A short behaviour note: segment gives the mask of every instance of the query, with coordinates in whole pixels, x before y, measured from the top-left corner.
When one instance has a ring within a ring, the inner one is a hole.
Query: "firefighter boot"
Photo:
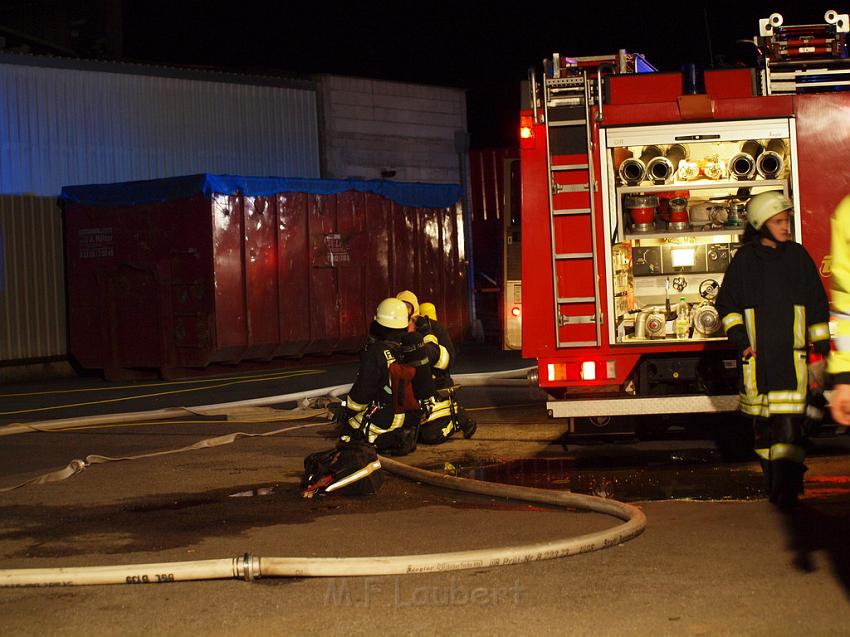
[[[799,495],[803,494],[803,478],[806,468],[804,464],[785,459],[780,459],[772,462],[772,481],[770,497],[771,502],[784,509],[793,507],[797,504]]]
[[[803,476],[807,468],[803,463],[805,451],[802,445],[803,441],[802,429],[803,418],[796,415],[781,414],[770,417],[772,445],[770,449],[771,465],[771,481],[770,500],[781,508],[793,507],[797,502],[798,496],[803,493]]]
[[[417,446],[418,432],[419,428],[418,423],[418,412],[416,415],[416,424],[407,423],[400,430],[401,434],[399,447],[390,454],[399,456],[406,455],[416,450]]]
[[[454,405],[457,425],[463,433],[464,438],[468,439],[473,437],[477,430],[477,422],[469,416],[467,412],[454,401],[453,400]]]
[[[772,502],[772,476],[771,463],[769,460],[761,459],[760,462],[764,478],[764,485],[765,491],[768,495]]]
[[[401,427],[379,437],[379,442],[381,437],[385,437],[391,439],[391,445],[385,452],[392,456],[404,456],[416,450],[419,433],[419,412],[412,412],[405,415],[405,422]],[[380,445],[377,450],[381,452]]]

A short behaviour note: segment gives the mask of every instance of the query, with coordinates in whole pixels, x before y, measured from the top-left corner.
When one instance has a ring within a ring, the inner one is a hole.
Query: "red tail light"
[[[521,148],[530,149],[534,148],[535,143],[534,134],[534,126],[533,117],[529,114],[520,114],[520,144]]]

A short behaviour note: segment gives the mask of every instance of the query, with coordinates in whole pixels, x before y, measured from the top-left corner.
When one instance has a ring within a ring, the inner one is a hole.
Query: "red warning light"
[[[534,147],[534,126],[533,117],[529,114],[520,114],[520,143],[522,148],[530,149]]]

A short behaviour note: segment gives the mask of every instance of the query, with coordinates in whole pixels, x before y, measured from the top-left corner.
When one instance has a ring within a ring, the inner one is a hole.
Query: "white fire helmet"
[[[403,329],[407,327],[409,322],[407,307],[404,302],[396,298],[387,298],[380,302],[376,310],[375,320],[382,326],[392,329]]]
[[[754,195],[749,201],[747,205],[747,217],[748,221],[756,230],[760,230],[766,221],[772,217],[782,212],[793,208],[793,202],[780,191],[769,191]]]

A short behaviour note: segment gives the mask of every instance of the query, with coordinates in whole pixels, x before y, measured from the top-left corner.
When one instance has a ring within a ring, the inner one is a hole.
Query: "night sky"
[[[255,2],[183,2],[124,2],[124,53],[127,60],[188,65],[254,72],[326,73],[467,88],[469,121],[473,148],[514,146],[520,83],[530,66],[537,66],[554,52],[577,56],[610,53],[622,48],[643,54],[661,70],[678,70],[683,63],[726,65],[754,62],[752,47],[735,41],[756,36],[758,20],[779,11],[787,24],[822,23],[826,9],[846,10],[841,6],[780,2],[657,2],[606,3],[569,1],[508,3],[475,1],[439,2],[330,2],[301,0],[294,2],[263,3]]]

